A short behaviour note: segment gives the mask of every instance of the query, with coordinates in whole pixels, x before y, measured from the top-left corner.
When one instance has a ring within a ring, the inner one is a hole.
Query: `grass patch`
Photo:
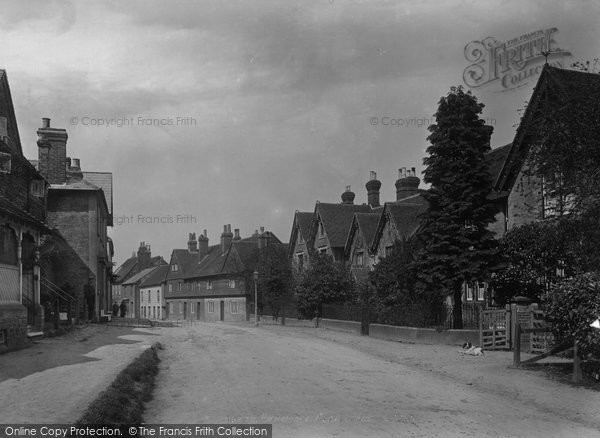
[[[144,403],[151,399],[160,360],[157,352],[163,346],[159,343],[154,343],[123,370],[117,376],[110,386],[93,401],[76,423],[77,426],[93,424],[110,425],[138,425],[142,423],[142,416],[144,409]]]

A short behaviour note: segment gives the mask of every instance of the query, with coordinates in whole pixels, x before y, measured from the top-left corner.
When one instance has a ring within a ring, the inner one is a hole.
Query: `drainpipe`
[[[20,303],[23,304],[23,280],[22,251],[22,227],[19,227],[18,238],[17,254],[19,267],[19,285]]]

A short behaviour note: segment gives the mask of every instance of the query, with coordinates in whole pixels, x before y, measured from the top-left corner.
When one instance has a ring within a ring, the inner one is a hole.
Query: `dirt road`
[[[273,326],[256,328],[248,325],[202,324],[185,330],[163,331],[165,349],[154,400],[148,404],[144,420],[149,423],[272,423],[274,437],[421,437],[440,436],[507,437],[591,437],[600,436],[600,393],[551,381],[538,373],[508,369],[510,355],[490,352],[483,358],[461,357],[454,347],[409,345],[319,330]]]

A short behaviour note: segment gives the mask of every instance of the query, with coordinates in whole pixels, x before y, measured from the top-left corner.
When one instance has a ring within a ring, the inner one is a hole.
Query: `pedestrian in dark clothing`
[[[120,315],[123,319],[125,317],[126,313],[127,307],[124,301],[122,301],[119,308],[120,310]]]
[[[84,287],[84,296],[87,304],[88,312],[88,320],[92,321],[94,318],[95,298],[95,288],[93,282],[93,278],[89,278],[88,283]]]

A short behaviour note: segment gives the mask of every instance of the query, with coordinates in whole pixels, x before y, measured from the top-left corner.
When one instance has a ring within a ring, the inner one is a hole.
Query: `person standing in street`
[[[95,298],[95,288],[93,283],[93,279],[94,278],[90,277],[87,284],[84,287],[84,296],[86,301],[88,312],[88,320],[92,322],[94,318]]]

